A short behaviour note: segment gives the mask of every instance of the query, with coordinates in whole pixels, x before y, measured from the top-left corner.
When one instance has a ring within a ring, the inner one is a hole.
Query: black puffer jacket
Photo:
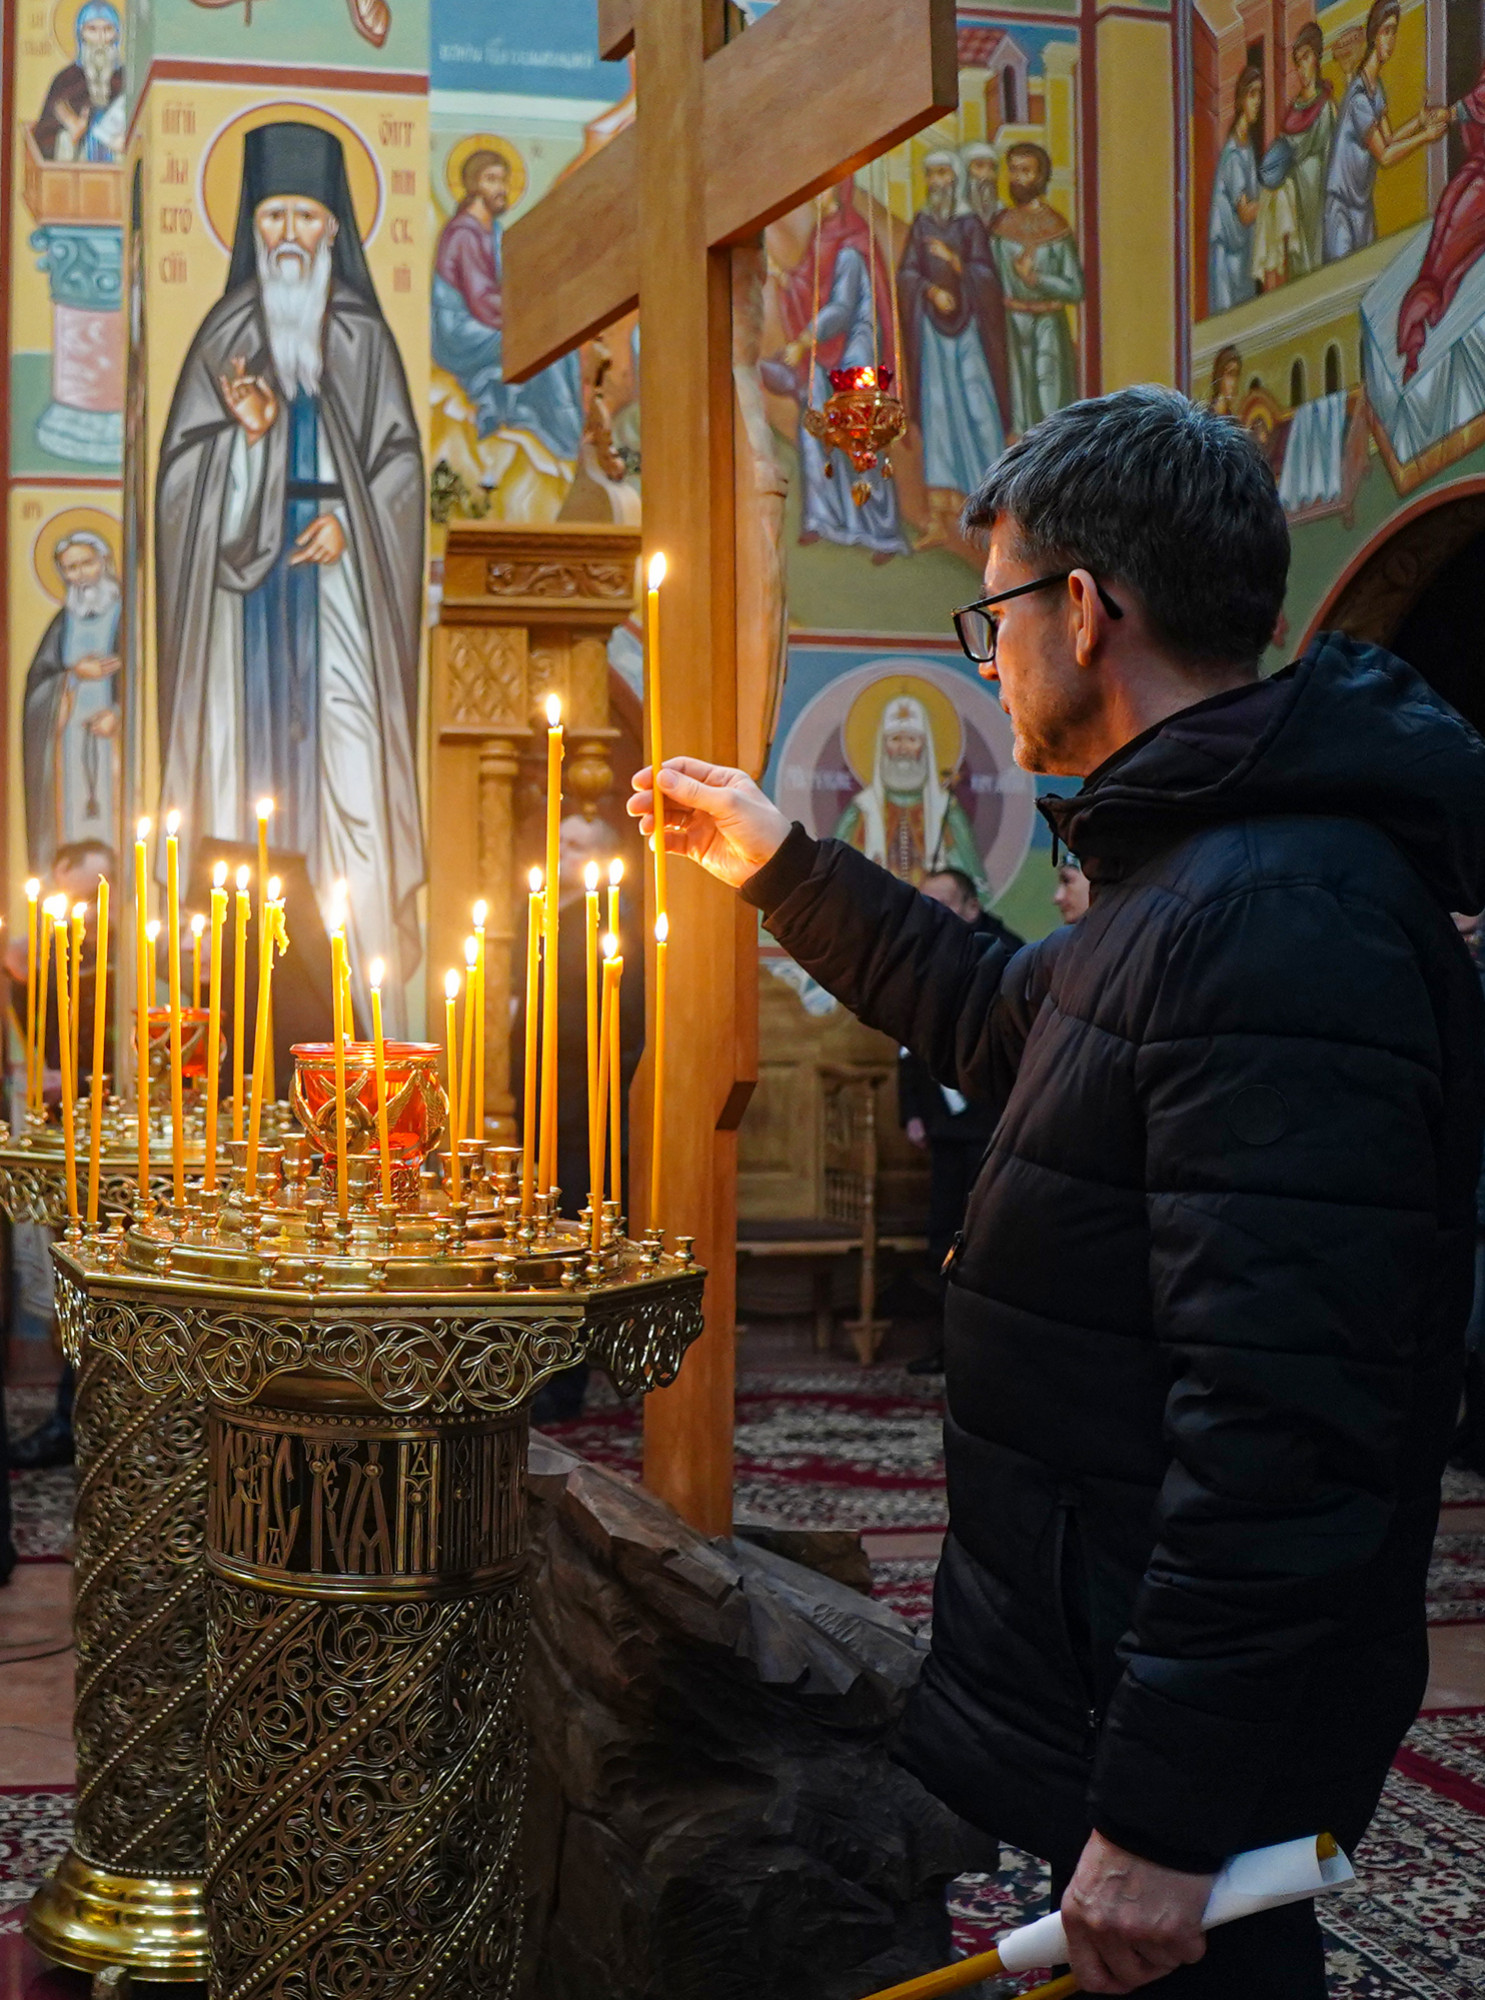
[[[1424,1582],[1461,1372],[1485,1086],[1481,989],[1447,912],[1485,904],[1485,743],[1406,666],[1381,651],[1329,636],[1276,679],[1199,704],[1124,748],[1071,797],[1042,808],[1095,884],[1087,918],[1012,956],[845,846],[794,833],[747,889],[777,940],[861,1018],[919,1052],[943,1081],[1004,1106],[967,1217],[948,1305],[946,1434],[951,1527],[936,1588],[932,1655],[905,1728],[901,1755],[938,1794],[986,1830],[1069,1866],[1092,1825],[1146,1857],[1197,1870],[1250,1845],[1327,1828],[1357,1837],[1426,1682]]]

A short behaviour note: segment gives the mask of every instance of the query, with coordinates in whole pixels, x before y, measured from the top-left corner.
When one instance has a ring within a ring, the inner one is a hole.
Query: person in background
[[[943,1299],[942,1269],[963,1221],[969,1195],[993,1125],[991,1111],[949,1086],[938,1083],[922,1058],[903,1048],[899,1053],[898,1086],[900,1120],[911,1144],[928,1153],[930,1170],[927,1248],[929,1271],[937,1300]],[[949,867],[926,876],[921,891],[956,914],[981,934],[1017,950],[1024,940],[982,907],[974,882],[960,870]],[[906,1365],[914,1375],[942,1373],[944,1365],[942,1327],[931,1350]]]
[[[1053,894],[1053,900],[1063,924],[1077,923],[1087,912],[1090,899],[1090,886],[1078,862],[1073,857],[1065,857],[1057,868],[1057,885]]]
[[[1483,1166],[1476,1193],[1477,1230],[1473,1303],[1467,1327],[1467,1361],[1461,1413],[1450,1461],[1455,1467],[1485,1474],[1485,1168]],[[1455,921],[1485,992],[1485,913],[1455,914]]]

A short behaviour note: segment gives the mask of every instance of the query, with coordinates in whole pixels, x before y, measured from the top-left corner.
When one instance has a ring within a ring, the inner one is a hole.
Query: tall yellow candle
[[[528,1221],[532,1215],[537,1150],[538,1092],[539,1005],[544,906],[541,870],[534,868],[529,871],[527,962],[526,972],[522,1142],[522,1217]]]
[[[157,962],[157,944],[162,925],[159,919],[150,919],[146,926],[148,990],[148,1004],[151,1008],[156,1004],[158,985]]]
[[[169,1013],[169,1053],[172,1120],[172,1154],[174,1202],[183,1208],[185,1196],[183,1069],[180,941],[178,812],[172,811],[166,817],[167,886],[166,890],[167,982]]]
[[[385,969],[384,962],[379,958],[371,960],[368,968],[377,1107],[378,1140],[382,1200],[389,1203],[393,1198],[392,1185],[386,1076],[381,991]]]
[[[602,1170],[598,1160],[598,1149],[601,1143],[600,1129],[604,1097],[600,1068],[601,985],[602,981],[599,958],[599,868],[591,861],[585,868],[585,977],[589,1181],[590,1195],[595,1188],[601,1196]]]
[[[660,591],[667,569],[665,554],[658,551],[652,558],[648,567],[646,601],[645,706],[649,727],[649,749],[653,783],[655,828],[653,838],[656,917],[663,918],[667,910],[666,883],[666,852],[664,832],[664,806],[659,787],[659,773],[663,760],[660,655]]]
[[[75,1076],[73,1065],[72,1011],[69,1002],[69,981],[65,898],[59,898],[60,912],[54,921],[61,1094],[66,1193],[69,1222],[76,1225],[79,1215],[76,1176],[76,1140],[74,1116]]]
[[[449,1107],[448,1129],[449,1139],[451,1199],[456,1202],[461,1198],[460,1162],[457,1136],[460,1129],[457,1015],[457,1000],[460,988],[460,975],[452,969],[445,974],[446,1018],[446,1053]]]
[[[73,905],[71,916],[71,968],[70,972],[71,1070],[75,1086],[80,1075],[80,1033],[79,1002],[81,990],[81,970],[87,908],[86,902],[79,901]]]
[[[201,963],[202,941],[208,919],[200,913],[193,913],[190,918],[189,926],[192,938],[192,1008],[199,1011],[201,1004]]]
[[[36,1057],[37,1031],[38,959],[40,880],[32,876],[24,883],[28,909],[26,1050],[27,1100],[31,1109],[39,1110],[41,1106],[39,1067]]]
[[[465,941],[466,980],[462,1040],[460,1095],[460,1138],[476,1136],[470,1129],[472,1122],[473,1072],[473,1034],[477,987],[478,940],[471,934]]]
[[[621,1091],[619,1050],[617,1031],[611,1051],[607,1084],[600,1084],[608,1089],[610,1101],[609,1115],[610,1133],[610,1196],[617,1206],[621,1199]],[[608,930],[617,942],[620,932],[620,887],[624,872],[624,862],[617,857],[610,862],[608,873]],[[621,955],[618,959],[621,979],[623,962]]]
[[[248,887],[249,867],[245,863],[237,869],[234,918],[233,1057],[233,1083],[231,1117],[231,1138],[239,1142],[244,1136],[244,1065],[246,989],[246,945],[250,908]]]
[[[345,940],[343,932],[338,926],[331,935],[333,987],[333,1037],[335,1088],[336,1187],[338,1213],[343,1218],[349,1214],[348,1187],[348,1136],[345,1049]]]
[[[39,1109],[44,1108],[47,1031],[50,1006],[49,996],[52,943],[56,928],[57,898],[48,898],[42,907],[39,983],[39,1012],[36,1027],[37,1104]],[[65,944],[59,940],[58,951],[65,952]],[[64,898],[60,904],[64,913],[66,907]]]
[[[651,1185],[648,1223],[651,1229],[659,1229],[663,1188],[663,1149],[666,1061],[666,998],[668,935],[668,918],[662,913],[655,925],[656,957],[656,978],[654,1022]]]
[[[482,1140],[485,1135],[485,1071],[486,991],[485,987],[486,947],[485,925],[489,906],[483,898],[475,902],[472,913],[477,949],[475,972],[476,993],[473,997],[475,1012],[474,1096],[471,1116],[472,1136]]]
[[[621,1009],[624,962],[622,954],[616,953],[613,962],[613,1025],[608,1049],[609,1133],[609,1192],[617,1213],[622,1213],[622,1164]]]
[[[209,975],[204,1187],[209,1191],[216,1189],[219,1109],[222,979],[222,945],[227,903],[225,884],[227,869],[225,861],[217,861],[213,871],[210,914],[211,939]]]
[[[608,885],[607,928],[609,933],[618,938],[620,923],[620,888],[624,871],[624,863],[619,857],[610,862],[608,872]]]
[[[97,887],[94,1009],[90,1091],[90,1139],[87,1193],[87,1222],[90,1230],[98,1224],[102,1138],[103,1088],[106,1045],[109,915],[109,883],[101,875]]]
[[[278,900],[279,878],[269,877],[261,917],[259,975],[252,1088],[247,1131],[246,1188],[251,1195],[257,1194],[257,1167],[271,1025],[272,972],[275,955],[286,949],[288,942],[283,920],[283,906]]]
[[[560,832],[563,744],[560,700],[554,695],[547,700],[548,740],[546,831],[546,895],[544,948],[540,1150],[539,1183],[544,1194],[550,1192],[555,1181],[557,1125],[557,1080],[560,865]]]
[[[149,1115],[148,1102],[149,1046],[148,1009],[152,995],[148,982],[150,974],[150,948],[148,940],[148,881],[147,846],[152,823],[145,817],[138,822],[135,849],[135,908],[137,1024],[136,1053],[136,1102],[138,1133],[138,1191],[142,1212],[147,1212],[149,1195]]]
[[[600,1024],[596,1067],[599,1080],[597,1121],[594,1129],[591,1161],[592,1173],[590,1195],[590,1243],[593,1256],[599,1255],[602,1244],[605,1144],[618,1145],[617,1128],[612,1134],[606,1130],[605,1109],[606,1082],[611,1063],[611,1052],[617,1033],[617,1015],[615,1003],[615,968],[622,964],[616,957],[617,939],[611,934],[604,936],[599,1008]]]
[[[343,941],[342,961],[339,984],[341,992],[342,1032],[347,1039],[354,1039],[355,1032],[349,959],[348,935]],[[339,928],[345,933],[349,920],[349,887],[345,878],[339,878],[333,886],[331,929]]]
[[[275,801],[269,796],[258,800],[255,808],[257,825],[258,892],[260,899],[259,947],[261,951],[268,918],[265,885],[269,878],[268,822],[275,808]],[[264,1088],[269,1102],[276,1100],[276,1084],[274,1039],[270,1012],[266,1043]],[[254,1076],[256,1082],[258,1065],[255,1059]],[[269,1005],[271,1010],[271,987]]]

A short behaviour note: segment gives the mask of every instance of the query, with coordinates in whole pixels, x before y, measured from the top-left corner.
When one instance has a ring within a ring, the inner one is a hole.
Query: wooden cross
[[[662,601],[664,750],[735,763],[739,731],[735,630],[750,608],[735,601],[731,254],[775,219],[958,106],[954,0],[786,0],[730,41],[741,17],[723,0],[600,0],[600,54],[636,56],[637,120],[555,187],[504,235],[506,379],[522,380],[640,304],[645,553],[663,549],[669,565]],[[669,870],[670,961],[666,1147],[667,1229],[694,1233],[708,1274],[706,1326],[674,1387],[650,1396],[646,1408],[644,1481],[704,1533],[731,1532],[737,1129],[756,1077],[756,923],[754,911],[692,867]],[[645,1185],[644,1116],[633,1118],[631,1206]]]

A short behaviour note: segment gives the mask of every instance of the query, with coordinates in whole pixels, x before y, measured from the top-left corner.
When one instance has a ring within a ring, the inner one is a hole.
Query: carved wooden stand
[[[611,785],[607,647],[610,634],[634,609],[639,529],[602,523],[523,527],[492,522],[457,522],[449,528],[440,623],[434,635],[432,682],[433,781],[430,790],[430,978],[441,983],[443,966],[461,962],[469,908],[476,897],[488,897],[486,997],[487,1095],[483,1136],[507,1140],[514,1132],[509,1084],[509,999],[513,925],[520,887],[515,876],[516,790],[524,759],[545,759],[545,698],[552,692],[562,697],[567,734],[565,790],[587,816]],[[429,1005],[441,1005],[441,985]]]

